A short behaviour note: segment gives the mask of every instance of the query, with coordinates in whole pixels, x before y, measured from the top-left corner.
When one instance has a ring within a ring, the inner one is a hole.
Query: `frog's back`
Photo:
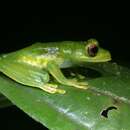
[[[63,53],[63,50],[68,50],[72,51],[77,47],[75,46],[80,46],[81,44],[81,43],[73,41],[63,41],[59,42],[51,42],[41,43],[39,42],[31,45],[22,49],[18,50],[17,51],[6,54],[2,57],[7,58],[13,57],[11,58],[16,58],[20,56],[32,55],[33,56],[39,55],[43,55],[47,53],[54,52],[59,52]]]
[[[18,54],[23,53],[21,54],[34,53],[40,51],[42,51],[44,54],[44,50],[48,50],[52,48],[62,49],[65,48],[63,49],[68,48],[68,49],[72,48],[70,49],[74,48],[74,45],[75,47],[77,42],[77,44],[80,42],[66,41],[60,41],[62,42],[58,41],[60,42],[48,42],[44,43],[38,42],[31,45],[27,47],[17,50],[17,51],[6,54],[6,56],[9,55],[13,55],[17,53]]]
[[[42,56],[42,58],[47,58],[49,57],[50,59],[52,54],[53,58],[58,58],[58,56],[63,58],[65,57],[65,54],[64,53],[68,52],[69,49],[71,53],[72,51],[73,53],[73,49],[77,48],[75,47],[80,45],[82,44],[78,42],[68,41],[62,41],[60,42],[54,42],[40,43],[36,43],[22,49],[18,50],[17,51],[2,55],[1,54],[0,63],[1,65],[5,65],[9,63],[7,62],[16,62],[20,59],[23,59],[24,58],[24,60],[27,59],[33,59],[35,62],[35,58]],[[27,57],[25,58],[23,57]],[[65,51],[66,50],[68,51]]]

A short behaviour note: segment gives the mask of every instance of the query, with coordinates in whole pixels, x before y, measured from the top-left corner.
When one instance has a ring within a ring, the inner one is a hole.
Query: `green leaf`
[[[41,123],[47,127],[52,130],[130,130],[130,122],[129,124],[130,116],[130,71],[128,68],[122,67],[114,63],[106,63],[102,64],[90,64],[91,68],[96,70],[95,73],[101,72],[101,74],[94,77],[87,77],[90,88],[87,90],[83,90],[67,86],[62,86],[66,91],[65,95],[57,94],[49,94],[41,90],[34,88],[25,86],[15,82],[5,76],[1,75],[0,80],[0,92],[7,97],[10,101],[21,109],[31,117],[37,121]]]

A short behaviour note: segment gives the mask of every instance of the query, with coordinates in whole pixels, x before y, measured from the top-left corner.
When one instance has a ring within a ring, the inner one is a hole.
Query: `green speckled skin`
[[[105,62],[111,60],[111,56],[109,52],[109,51],[106,50],[99,47],[99,43],[94,39],[90,39],[87,41],[82,42],[72,41],[55,42],[45,43],[36,43],[30,46],[12,53],[2,55],[0,58],[0,71],[12,79],[22,84],[30,86],[39,88],[47,92],[52,93],[59,93],[64,94],[66,90],[60,89],[59,89],[57,84],[53,84],[49,82],[49,75],[51,74],[54,78],[58,82],[61,84],[76,87],[82,89],[87,89],[88,85],[88,84],[83,82],[79,82],[75,79],[71,80],[66,78],[63,74],[60,69],[63,68],[67,68],[73,66],[82,64],[84,62]],[[91,56],[88,51],[88,47],[89,48],[94,45],[95,46],[99,49],[98,50],[94,56]]]

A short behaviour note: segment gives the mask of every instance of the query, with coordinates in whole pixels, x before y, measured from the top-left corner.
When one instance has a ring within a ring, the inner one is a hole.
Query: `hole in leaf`
[[[106,118],[108,118],[109,111],[112,110],[117,110],[117,107],[113,106],[112,106],[110,107],[109,107],[101,112],[101,115]]]

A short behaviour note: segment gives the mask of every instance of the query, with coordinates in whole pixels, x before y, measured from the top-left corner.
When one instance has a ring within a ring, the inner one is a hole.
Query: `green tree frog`
[[[36,87],[50,93],[57,93],[64,94],[66,91],[63,89],[58,88],[58,85],[50,82],[50,74],[59,84],[75,87],[81,89],[86,89],[88,88],[88,84],[83,82],[80,82],[74,79],[69,79],[65,77],[61,70],[61,68],[66,68],[71,67],[82,64],[84,62],[106,62],[111,60],[111,54],[106,50],[100,47],[98,41],[95,39],[88,39],[90,40],[80,42],[78,41],[67,41],[57,42],[41,43],[37,43],[30,45],[30,46],[20,50],[6,54],[1,55],[0,60],[0,71],[12,79],[18,82],[19,83],[33,87]]]

